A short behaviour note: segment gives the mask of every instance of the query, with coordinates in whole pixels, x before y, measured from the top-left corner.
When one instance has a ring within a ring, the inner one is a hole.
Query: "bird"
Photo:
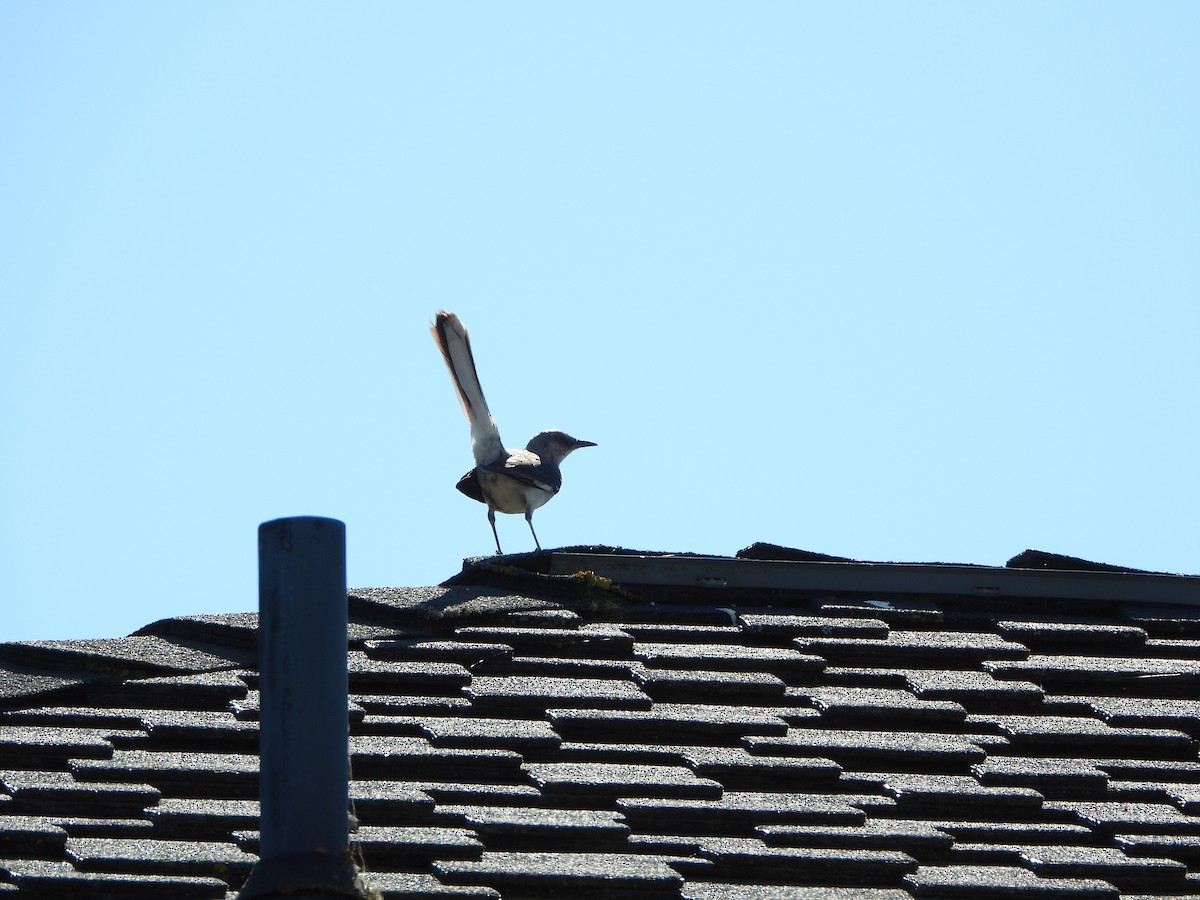
[[[472,450],[476,465],[458,481],[456,488],[465,495],[486,505],[498,556],[502,553],[495,522],[495,513],[524,514],[538,551],[542,549],[532,522],[533,512],[546,503],[560,490],[562,482],[560,466],[565,457],[577,449],[596,446],[594,442],[578,439],[560,430],[542,430],[530,440],[524,449],[506,449],[489,409],[479,381],[467,330],[456,314],[443,310],[437,312],[431,331],[450,373],[459,401],[470,427]]]

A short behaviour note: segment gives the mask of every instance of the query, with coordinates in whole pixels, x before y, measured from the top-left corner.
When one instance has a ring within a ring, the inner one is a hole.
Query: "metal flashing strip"
[[[726,589],[824,591],[870,593],[936,594],[990,597],[1033,597],[1200,606],[1200,576],[1027,569],[939,564],[782,561],[698,556],[653,556],[551,552],[550,575],[567,575],[586,570],[624,585]]]

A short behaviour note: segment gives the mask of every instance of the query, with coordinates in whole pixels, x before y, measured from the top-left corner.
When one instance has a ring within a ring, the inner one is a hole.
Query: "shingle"
[[[1015,661],[992,661],[984,663],[984,667],[998,678],[1031,681],[1048,690],[1065,694],[1114,693],[1130,690],[1156,697],[1194,697],[1200,690],[1200,661],[1079,656],[1031,655],[1028,659]]]
[[[883,689],[903,689],[907,687],[907,670],[880,666],[855,666],[829,666],[823,671],[820,683],[827,686],[873,688]]]
[[[1146,641],[1142,652],[1143,656],[1165,659],[1200,660],[1200,640],[1153,638]]]
[[[246,853],[231,842],[210,842],[190,840],[72,838],[67,841],[67,857],[81,869],[92,872],[202,876],[219,878],[237,886],[247,877],[257,857]]]
[[[149,711],[142,709],[118,709],[83,706],[42,706],[0,713],[0,725],[33,725],[57,728],[80,728],[101,731],[105,736],[118,731],[131,731],[143,728],[143,716]]]
[[[503,889],[536,890],[546,894],[556,890],[561,897],[583,892],[580,896],[599,897],[660,896],[676,896],[684,879],[661,858],[629,854],[485,852],[479,861],[438,861],[434,863],[435,872],[446,882],[461,884],[483,884]]]
[[[259,817],[259,804],[257,800],[202,799],[181,798],[164,798],[155,805],[147,807],[145,813],[153,823],[155,836],[165,839],[210,841],[227,839],[234,831],[252,829],[257,825]]]
[[[834,617],[838,616],[872,618],[883,621],[892,627],[933,627],[941,624],[944,620],[943,610],[934,601],[906,598],[855,600],[835,600],[821,604],[820,610],[822,614]]]
[[[1077,757],[1085,754],[1179,759],[1195,756],[1196,741],[1181,732],[1165,729],[1135,728],[1115,728],[1097,719],[1082,717],[1002,715],[972,716],[970,721],[976,723],[995,723],[1019,753]]]
[[[1180,861],[1194,869],[1200,867],[1200,835],[1169,835],[1143,833],[1139,834],[1116,834],[1112,840],[1132,857],[1164,857]]]
[[[1108,724],[1117,727],[1138,727],[1161,728],[1181,730],[1193,737],[1200,737],[1200,701],[1179,699],[1156,699],[1140,697],[1098,697],[1079,696],[1067,698],[1087,705]]]
[[[724,835],[748,834],[757,826],[771,824],[859,825],[867,819],[863,810],[852,804],[854,796],[839,797],[821,794],[765,793],[727,791],[719,800],[621,799],[617,805],[623,811],[630,826],[640,833]]]
[[[360,823],[367,825],[406,825],[429,824],[433,819],[435,808],[434,798],[422,788],[422,783],[361,780],[357,775],[350,783],[350,796],[352,812]]]
[[[1042,878],[1023,868],[1002,866],[964,865],[960,866],[922,866],[916,873],[905,876],[904,881],[917,898],[945,898],[949,900],[972,900],[976,898],[1062,898],[1072,900],[1115,900],[1119,895],[1117,889],[1107,882],[1091,879]]]
[[[69,768],[78,780],[90,782],[147,783],[169,796],[241,798],[256,797],[259,759],[256,755],[162,751],[117,750],[109,760],[74,759]]]
[[[474,643],[465,641],[410,639],[377,640],[366,642],[364,648],[368,657],[381,660],[415,662],[436,662],[461,664],[476,673],[483,664],[511,661],[515,650],[510,646],[494,643]]]
[[[350,835],[352,851],[362,854],[369,870],[376,867],[412,867],[425,868],[431,859],[478,859],[484,851],[484,845],[470,829],[438,826],[377,826],[361,826]]]
[[[906,854],[895,850],[882,850],[769,846],[757,839],[737,838],[708,838],[701,844],[700,854],[716,863],[714,876],[730,880],[748,878],[785,883],[807,883],[825,886],[833,885],[866,886],[895,884],[901,877],[917,868],[917,862]]]
[[[231,712],[163,710],[146,712],[141,719],[150,739],[146,749],[218,750],[224,752],[256,753],[258,748],[258,727],[254,723],[239,721]]]
[[[696,836],[642,834],[634,832],[629,835],[626,842],[629,848],[634,852],[676,859],[695,856],[698,852],[703,838]],[[711,863],[704,861],[710,867]]]
[[[112,732],[106,729],[62,728],[38,726],[0,725],[0,767],[61,769],[69,758],[103,759],[113,755],[113,748],[106,736]]]
[[[1190,815],[1194,815],[1200,812],[1200,785],[1191,783],[1141,782],[1114,781],[1110,785],[1108,799],[1125,802],[1134,801],[1156,803],[1167,803]]]
[[[543,807],[546,802],[540,790],[531,784],[473,784],[465,782],[419,782],[415,784],[427,794],[435,799],[438,804]]]
[[[1043,701],[1044,691],[1037,685],[1028,681],[999,680],[987,672],[971,671],[912,670],[905,673],[906,683],[918,698],[930,700],[946,700],[959,703],[972,712],[993,711],[1023,711],[1038,708]]]
[[[1170,888],[1176,893],[1167,896],[1173,896],[1178,900],[1195,900],[1200,897],[1200,873],[1190,872],[1183,880],[1181,885],[1174,885]],[[1121,894],[1123,900],[1161,900],[1163,893],[1158,891],[1148,892],[1133,891]]]
[[[978,728],[969,728],[970,733],[964,735],[968,740],[983,750],[990,756],[1001,756],[1011,754],[1013,749],[1010,740],[1002,734],[992,733],[988,726],[982,726]],[[971,716],[969,715],[967,724],[971,724]]]
[[[778,702],[784,695],[786,688],[785,682],[777,676],[764,672],[731,672],[661,669],[637,666],[632,673],[637,683],[649,696],[658,701],[695,702],[737,702],[743,704]]]
[[[651,708],[652,700],[632,682],[606,679],[556,678],[533,676],[475,677],[466,691],[478,711],[484,714],[503,712],[510,714],[544,711],[547,707],[623,710],[645,710]]]
[[[830,728],[854,728],[873,725],[882,728],[901,723],[924,728],[931,731],[953,730],[966,720],[966,710],[956,702],[919,699],[906,690],[878,688],[844,687],[818,687],[814,688],[792,688],[788,690],[788,698],[805,698],[822,713],[821,722]]]
[[[612,625],[595,625],[578,628],[558,628],[466,627],[455,630],[455,637],[463,641],[501,644],[511,647],[518,655],[574,657],[606,659],[629,659],[633,645],[633,638]]]
[[[634,603],[625,605],[607,618],[619,619],[623,623],[662,623],[680,625],[685,624],[726,626],[736,623],[736,614],[732,609],[713,603],[711,599],[705,602],[703,594],[699,595],[700,602],[689,602],[697,599],[697,594],[690,593],[673,595],[668,602]]]
[[[409,630],[401,626],[390,626],[385,624],[366,622],[352,616],[347,621],[347,636],[349,649],[359,650],[369,641],[376,641],[398,639],[408,636]]]
[[[665,861],[688,880],[708,880],[718,877],[718,867],[713,861],[699,855],[699,844],[695,851],[687,855],[680,855],[672,857],[666,857]],[[678,895],[673,895],[671,900],[675,900]]]
[[[138,838],[154,836],[152,822],[143,818],[135,818],[57,815],[53,818],[67,833],[71,837]]]
[[[788,725],[798,728],[819,728],[824,727],[828,724],[823,721],[821,711],[813,707],[798,705],[809,702],[807,698],[798,694],[793,694],[791,698],[796,705],[789,708],[777,710],[778,714]]]
[[[459,585],[454,587],[434,586],[429,587],[353,588],[348,593],[349,616],[356,621],[388,625],[403,629],[426,630],[455,624],[462,625],[471,624],[483,626],[507,622],[515,615],[522,615],[528,622],[554,624],[561,621],[562,606],[544,600],[522,596],[488,585]]]
[[[1138,832],[1155,832],[1163,834],[1200,834],[1200,818],[1185,815],[1174,807],[1166,804],[1139,803],[1059,801],[1047,801],[1045,807],[1048,812],[1058,812],[1071,817],[1082,824],[1107,834]]]
[[[1092,655],[1115,655],[1125,653],[1140,653],[1147,639],[1146,630],[1133,626],[1083,620],[1071,620],[1002,620],[996,623],[996,629],[1003,638],[1022,643],[1036,652],[1063,652],[1071,648],[1084,651]]]
[[[934,862],[956,865],[997,866],[1024,866],[1025,863],[1021,856],[1021,847],[1016,845],[956,841],[950,854]]]
[[[1176,804],[1166,793],[1163,785],[1157,783],[1116,780],[1111,780],[1104,796],[1087,798],[1075,796],[1064,798],[1076,800],[1087,799],[1111,802],[1132,802],[1167,803]]]
[[[89,689],[88,697],[97,707],[192,710],[225,710],[229,701],[246,697],[248,689],[242,676],[250,673],[228,670],[163,676],[99,684]]]
[[[1095,759],[1091,761],[1097,768],[1105,772],[1113,779],[1133,781],[1185,782],[1200,783],[1200,762],[1192,760],[1147,760],[1111,758],[1107,759]]]
[[[140,814],[142,809],[157,802],[161,792],[147,784],[94,784],[80,783],[67,772],[21,770],[0,772],[0,785],[12,795],[14,812],[33,815],[73,815],[85,811],[92,816],[117,817]]]
[[[527,754],[552,750],[559,746],[561,739],[546,722],[537,720],[500,719],[465,716],[366,716],[360,729],[362,733],[378,735],[404,735],[425,737],[434,747],[509,749]]]
[[[684,747],[683,759],[699,775],[717,780],[728,790],[739,791],[777,790],[803,792],[814,792],[822,788],[830,790],[836,789],[843,769],[831,760],[818,757],[793,758],[787,757],[755,756],[742,747]]]
[[[738,618],[747,634],[784,639],[803,637],[886,639],[890,627],[882,620],[854,617],[814,616],[779,614],[743,614]]]
[[[647,743],[634,740],[628,742],[616,743],[605,741],[565,741],[560,745],[556,760],[566,762],[595,762],[652,765],[688,765],[686,753],[690,746],[681,744]]]
[[[975,668],[987,660],[1022,660],[1030,655],[1028,648],[987,633],[974,633],[892,630],[885,639],[844,638],[797,638],[792,645],[802,652],[824,657],[830,664],[839,666],[884,664],[890,667],[921,669],[960,669]]]
[[[1076,696],[1048,694],[1039,708],[1035,710],[1016,711],[1008,714],[1019,715],[1040,715],[1092,719],[1100,718],[1092,707]],[[986,716],[981,716],[979,721],[986,720]]]
[[[155,636],[181,643],[222,647],[225,651],[238,650],[248,655],[246,665],[254,666],[258,642],[258,614],[248,613],[235,613],[180,616],[159,620],[136,631],[133,636]]]
[[[1052,799],[1075,798],[1090,798],[1104,795],[1109,781],[1107,774],[1085,760],[990,756],[984,761],[972,767],[972,771],[983,785],[1024,787],[1031,788]]]
[[[52,818],[44,816],[32,816],[5,814],[0,821],[0,859],[13,858],[52,858],[58,856],[65,846],[67,832]]]
[[[859,826],[764,825],[755,829],[767,844],[780,846],[851,849],[881,849],[894,850],[923,857],[948,851],[954,842],[948,833],[920,820],[889,819],[870,819]]]
[[[1189,815],[1195,815],[1200,814],[1200,785],[1190,784],[1175,784],[1164,786],[1167,794],[1180,810]]]
[[[745,636],[741,628],[730,625],[710,625],[651,623],[618,623],[614,626],[633,637],[637,642],[654,642],[692,644],[740,644]]]
[[[624,846],[631,829],[612,810],[547,809],[479,806],[446,804],[438,809],[439,821],[459,820],[479,834],[492,850],[540,849],[545,850],[577,849],[591,851],[602,849],[611,851]]]
[[[430,715],[438,716],[469,715],[473,708],[470,698],[463,696],[448,697],[444,696],[413,696],[351,695],[350,713],[352,720],[357,712],[360,726],[363,718],[363,713],[385,716],[407,716]]]
[[[1036,874],[1043,877],[1092,878],[1110,882],[1124,890],[1170,889],[1173,884],[1179,884],[1187,873],[1187,866],[1180,862],[1161,858],[1130,858],[1118,848],[1040,846],[1023,848],[1020,859]]]
[[[0,663],[0,699],[7,704],[17,704],[47,700],[82,686],[100,681],[104,676],[97,673],[47,671],[24,665]]]
[[[569,741],[607,740],[627,742],[638,740],[647,743],[688,744],[703,743],[734,744],[744,735],[784,735],[789,731],[786,723],[773,709],[747,708],[701,704],[678,704],[658,703],[648,710],[548,709],[545,714],[557,732]]]
[[[679,644],[638,642],[633,655],[648,667],[708,671],[745,672],[767,672],[792,683],[809,680],[819,675],[825,666],[825,660],[817,655],[802,653],[792,649],[715,644]]]
[[[542,676],[546,677],[615,680],[632,680],[634,669],[638,664],[631,660],[594,659],[579,657],[556,658],[540,656],[514,656],[505,668],[497,667],[495,672],[480,671],[476,674],[505,674],[517,676]]]
[[[235,668],[245,665],[244,655],[231,651],[222,654],[221,648],[212,648],[212,652],[205,652],[154,636],[84,640],[56,641],[26,641],[0,644],[0,661],[52,670],[85,672],[125,677],[149,676]]]
[[[784,757],[756,757],[739,747],[722,747],[642,743],[566,742],[560,746],[559,758],[563,761],[688,766],[698,775],[719,781],[726,789],[739,791],[782,790],[801,792],[815,792],[823,788],[840,791],[846,790],[839,767],[829,759]]]
[[[471,782],[495,782],[518,778],[522,757],[513,751],[489,749],[479,750],[437,748],[422,738],[367,735],[351,735],[350,740],[351,763],[356,777],[386,780],[401,776],[408,779],[432,778],[441,775],[453,775],[455,780]]]
[[[1139,604],[1127,604],[1120,609],[1125,619],[1133,625],[1144,629],[1155,638],[1177,638],[1200,639],[1200,618],[1196,614],[1194,607],[1178,606],[1158,606]]]
[[[929,821],[930,825],[953,836],[959,844],[966,843],[1012,845],[1034,844],[1075,845],[1094,843],[1096,839],[1094,832],[1083,825],[1041,821],[968,821],[950,819]]]
[[[548,608],[544,605],[540,608],[530,608],[515,610],[507,614],[504,618],[504,624],[529,627],[576,628],[584,623],[584,618],[571,609],[563,608]]]
[[[884,788],[887,777],[887,773],[867,773],[849,770],[843,770],[838,783],[833,793],[877,794],[881,798],[885,798]],[[894,809],[895,805],[895,799],[888,796],[885,801]]]
[[[992,817],[1004,816],[1020,820],[1036,814],[1042,806],[1043,798],[1037,791],[1020,787],[992,787],[983,785],[973,777],[949,775],[923,775],[909,774],[887,774],[884,791],[897,799],[897,813],[911,817],[917,813],[971,817],[987,816]]]
[[[351,652],[348,658],[350,688],[353,692],[366,694],[379,693],[395,694],[409,692],[427,695],[441,694],[453,697],[471,682],[471,673],[462,665],[454,663],[416,662],[396,662],[372,659],[361,653]]]
[[[870,770],[923,772],[936,771],[948,772],[965,771],[969,765],[982,761],[986,755],[982,749],[964,737],[913,732],[880,732],[857,730],[793,729],[784,737],[746,737],[743,744],[753,753],[771,755],[827,757],[846,767]]]
[[[593,763],[536,763],[524,765],[526,773],[547,797],[560,801],[567,799],[588,802],[619,797],[642,797],[716,799],[722,795],[722,787],[718,782],[697,777],[690,769],[676,766],[632,765]]]
[[[475,885],[459,886],[445,884],[431,874],[402,872],[368,872],[364,876],[365,883],[381,893],[383,900],[499,900],[501,894],[493,888]]]
[[[227,883],[216,878],[201,876],[194,877],[80,872],[65,861],[20,860],[3,862],[0,867],[18,887],[21,897],[37,900],[162,900],[168,896],[172,900],[225,900],[228,889]]]
[[[911,900],[911,894],[904,890],[884,888],[793,886],[742,883],[730,884],[695,882],[689,881],[682,893],[683,900]]]

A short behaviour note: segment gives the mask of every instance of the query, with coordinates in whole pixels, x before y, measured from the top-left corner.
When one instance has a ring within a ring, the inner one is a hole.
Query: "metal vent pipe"
[[[340,520],[317,517],[292,517],[266,522],[259,526],[260,858],[238,896],[239,900],[277,896],[292,897],[361,896],[355,885],[355,869],[349,855],[347,612],[345,526]]]

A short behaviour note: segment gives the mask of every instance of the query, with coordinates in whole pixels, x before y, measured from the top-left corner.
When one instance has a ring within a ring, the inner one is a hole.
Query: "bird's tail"
[[[473,453],[477,466],[494,462],[505,453],[497,428],[491,415],[478,378],[467,331],[460,319],[453,312],[438,311],[431,331],[449,370],[461,405],[470,425]]]

